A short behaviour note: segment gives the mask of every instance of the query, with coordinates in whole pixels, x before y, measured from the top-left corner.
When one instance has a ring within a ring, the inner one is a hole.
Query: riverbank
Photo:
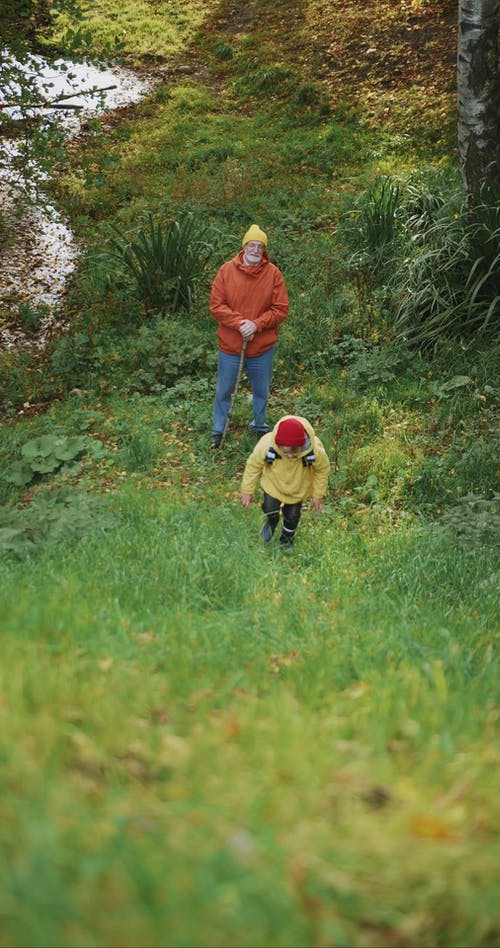
[[[0,248],[0,348],[11,349],[19,346],[43,349],[52,335],[63,330],[67,324],[62,311],[62,301],[79,256],[79,248],[68,222],[63,220],[44,194],[39,192],[26,197],[24,185],[10,169],[7,153],[0,171],[0,208],[5,230],[5,238]],[[58,121],[65,132],[66,139],[85,138],[85,126],[93,119],[115,113],[144,98],[155,87],[152,77],[142,78],[124,67],[104,68],[58,60],[56,64],[45,62],[37,57],[37,82],[41,88],[49,89],[52,102],[62,96],[69,111],[47,112],[45,118],[49,121]],[[11,118],[20,118],[19,109],[4,107]],[[76,103],[80,110],[75,113],[70,107]],[[19,205],[25,207],[20,214]]]

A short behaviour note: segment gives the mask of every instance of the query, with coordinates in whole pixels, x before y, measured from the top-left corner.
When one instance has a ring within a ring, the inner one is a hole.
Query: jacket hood
[[[308,441],[301,452],[297,454],[298,459],[315,450],[315,436],[313,427],[307,419],[301,416],[293,415],[285,415],[278,420],[272,430],[271,437],[272,438],[271,442],[272,446],[279,455],[280,453],[280,446],[276,444],[275,438],[277,433],[277,429],[281,422],[287,419],[294,418],[302,424],[308,436]]]

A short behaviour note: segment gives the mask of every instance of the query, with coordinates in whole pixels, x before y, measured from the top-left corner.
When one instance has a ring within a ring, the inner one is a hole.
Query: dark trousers
[[[282,533],[280,538],[280,542],[287,543],[293,542],[294,536],[300,519],[302,503],[286,504],[264,492],[264,496],[262,504],[262,509],[274,533],[279,521],[280,510],[282,511],[283,521]]]

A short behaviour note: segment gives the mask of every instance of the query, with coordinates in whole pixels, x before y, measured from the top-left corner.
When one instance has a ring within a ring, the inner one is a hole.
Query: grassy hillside
[[[458,185],[454,139],[455,2],[311,2],[290,4],[87,4],[92,49],[120,40],[125,60],[157,80],[149,99],[90,127],[65,155],[52,190],[85,247],[64,307],[71,328],[40,353],[6,352],[0,358],[3,391],[0,478],[0,579],[2,595],[0,946],[206,946],[352,948],[491,948],[498,944],[498,543],[498,393],[494,342],[446,334],[435,344],[412,345],[397,328],[396,305],[405,285],[406,222],[455,205]],[[259,544],[260,506],[243,509],[238,502],[240,475],[251,448],[249,388],[243,379],[225,449],[215,454],[208,447],[216,369],[215,334],[206,301],[210,282],[221,260],[236,252],[247,225],[255,220],[268,232],[270,254],[285,274],[292,308],[281,333],[269,409],[272,422],[288,411],[306,415],[322,438],[333,465],[324,514],[305,508],[292,556]],[[193,307],[185,311],[140,292],[113,243],[136,237],[153,220],[191,219],[204,228],[207,251],[198,267]],[[42,40],[58,45],[66,24],[59,19]]]

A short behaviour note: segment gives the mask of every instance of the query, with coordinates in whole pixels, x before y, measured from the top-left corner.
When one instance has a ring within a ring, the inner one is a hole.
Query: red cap
[[[307,434],[302,424],[294,417],[285,419],[279,423],[275,437],[275,443],[278,445],[294,447],[295,446],[301,446],[305,444],[307,439]]]

